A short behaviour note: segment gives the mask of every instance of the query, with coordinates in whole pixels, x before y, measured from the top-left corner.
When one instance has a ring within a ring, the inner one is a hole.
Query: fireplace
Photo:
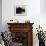
[[[28,46],[28,32],[12,32],[12,41],[15,42],[16,45],[21,46]]]
[[[15,46],[33,46],[33,29],[32,31],[33,26],[32,28],[33,23],[8,23],[9,27],[8,26],[10,33],[11,31],[12,39],[12,40],[15,44]]]

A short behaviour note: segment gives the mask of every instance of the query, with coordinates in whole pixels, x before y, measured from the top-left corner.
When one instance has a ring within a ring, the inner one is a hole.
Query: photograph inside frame
[[[16,8],[15,6],[14,10],[15,15],[19,16],[17,15],[23,16],[24,15],[25,17],[26,13],[26,5],[16,5]]]

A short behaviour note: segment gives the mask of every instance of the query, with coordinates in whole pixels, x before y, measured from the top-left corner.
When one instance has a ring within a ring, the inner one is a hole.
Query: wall
[[[2,31],[2,0],[0,0],[0,31]]]
[[[2,26],[3,26],[3,29],[2,29],[3,31],[7,31],[8,30],[8,26],[7,23],[10,19],[16,19],[19,20],[19,22],[24,22],[25,20],[30,20],[31,23],[34,23],[34,25],[33,25],[33,44],[34,46],[38,46],[38,40],[36,36],[36,27],[38,27],[39,24],[43,27],[44,30],[46,30],[45,26],[46,27],[46,23],[45,20],[46,20],[46,14],[44,14],[42,11],[45,11],[45,9],[42,10],[43,7],[45,8],[43,4],[45,3],[43,3],[43,0],[2,0]],[[14,7],[19,4],[19,5],[26,5],[26,12],[27,12],[27,15],[26,16],[16,16],[14,15]],[[45,0],[44,0],[45,1]],[[41,1],[42,1],[42,2]]]
[[[46,18],[46,0],[40,0],[40,23],[43,28],[44,31],[46,31],[46,20],[45,22]]]
[[[41,13],[42,11],[45,15],[46,11],[46,0],[40,0],[40,5]]]
[[[40,16],[39,18],[40,10],[40,0],[39,1],[35,0],[36,1],[32,0],[17,0],[17,1],[13,0],[3,0],[2,3],[2,18],[3,26],[5,26],[8,21],[8,20],[13,19],[21,20],[19,21],[22,22],[23,22],[23,20],[28,19],[32,22],[37,23],[39,23]],[[15,16],[14,13],[14,6],[16,6],[16,4],[19,4],[26,5],[27,15],[28,16]],[[18,3],[16,2],[20,2]],[[19,18],[20,19],[18,19],[18,18]],[[23,18],[24,19],[22,19],[22,18]],[[37,20],[38,20],[38,21],[37,22]],[[6,29],[6,28],[5,27],[5,29]]]

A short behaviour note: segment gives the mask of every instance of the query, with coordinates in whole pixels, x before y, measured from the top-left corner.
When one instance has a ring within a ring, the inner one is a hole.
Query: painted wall
[[[44,31],[46,31],[46,20],[45,22],[46,18],[46,0],[40,0],[40,23],[43,28]]]
[[[41,12],[45,14],[46,12],[46,0],[40,0],[40,6]]]
[[[43,3],[39,1],[41,0],[2,0],[2,21],[3,31],[7,31],[8,29],[8,27],[7,22],[12,19],[16,19],[20,22],[25,22],[25,20],[30,20],[31,23],[34,23],[33,28],[33,44],[34,46],[38,46],[38,40],[36,36],[36,26],[37,28],[40,23],[44,30],[46,29],[45,26],[46,28],[46,21],[45,23],[46,18],[46,14],[42,14],[44,13],[40,11],[42,11],[41,8],[45,5],[42,6]],[[18,16],[14,15],[15,11],[14,13],[14,7],[16,7],[16,5],[26,5],[26,9],[27,15],[25,16]]]
[[[0,31],[2,31],[2,0],[0,0]]]

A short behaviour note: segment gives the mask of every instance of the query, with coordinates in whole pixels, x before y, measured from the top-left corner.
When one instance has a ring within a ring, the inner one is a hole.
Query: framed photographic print
[[[15,15],[16,15],[19,16],[17,15],[24,16],[26,15],[26,6],[24,5],[19,5],[15,7],[14,10]]]

